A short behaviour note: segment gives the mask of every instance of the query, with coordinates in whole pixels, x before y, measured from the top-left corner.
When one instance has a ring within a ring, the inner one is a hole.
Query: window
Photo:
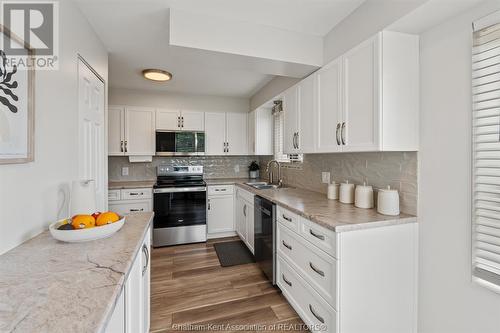
[[[500,13],[495,13],[474,23],[472,59],[472,136],[473,140],[472,159],[472,264],[473,280],[500,293],[500,23]]]
[[[274,101],[275,105],[272,110],[273,114],[273,121],[274,131],[273,135],[274,155],[274,159],[280,162],[287,163],[298,162],[302,162],[303,154],[286,154],[282,151],[284,151],[284,111],[281,105],[281,101]]]

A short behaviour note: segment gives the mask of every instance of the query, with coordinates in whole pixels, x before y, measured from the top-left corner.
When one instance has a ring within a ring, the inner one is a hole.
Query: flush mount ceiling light
[[[168,81],[172,79],[172,74],[169,72],[164,70],[156,69],[146,69],[141,72],[146,79],[159,82],[163,82]]]

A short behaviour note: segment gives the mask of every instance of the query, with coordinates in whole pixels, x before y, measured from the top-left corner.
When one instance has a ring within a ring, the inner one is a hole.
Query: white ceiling
[[[76,0],[85,15],[109,51],[109,84],[111,88],[122,88],[163,91],[247,98],[251,96],[275,76],[266,71],[251,58],[247,57],[229,58],[227,54],[210,52],[189,48],[172,47],[168,44],[169,26],[168,8],[173,8],[211,16],[273,27],[304,34],[323,36],[365,0],[161,0]],[[173,80],[167,83],[148,82],[141,77],[140,71],[145,68],[160,68],[173,72]],[[303,67],[292,68],[293,63],[273,64],[282,68],[290,68],[290,73],[298,73],[311,72],[315,68]]]

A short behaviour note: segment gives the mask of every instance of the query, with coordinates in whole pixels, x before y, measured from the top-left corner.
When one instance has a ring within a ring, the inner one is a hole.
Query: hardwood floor
[[[289,305],[278,289],[272,286],[266,279],[255,263],[229,267],[221,267],[213,246],[215,242],[234,240],[238,238],[225,238],[202,243],[155,249],[152,251],[151,292],[151,332],[223,331],[228,332],[306,332],[298,315]]]

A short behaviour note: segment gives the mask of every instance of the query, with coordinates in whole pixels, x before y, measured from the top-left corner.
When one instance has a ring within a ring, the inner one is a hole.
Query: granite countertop
[[[112,190],[121,189],[143,188],[152,188],[153,186],[156,182],[156,180],[147,180],[145,181],[109,181],[108,184],[108,189]]]
[[[134,259],[139,251],[146,232],[152,221],[153,213],[139,213],[128,216],[125,224],[120,231],[108,238],[84,243],[65,243],[56,240],[46,231],[4,254],[0,256],[0,332],[102,332],[111,314]]]
[[[298,188],[288,188],[259,190],[244,184],[247,182],[265,181],[266,180],[242,178],[223,178],[219,179],[206,179],[207,185],[226,185],[233,184],[253,193],[263,197],[279,205],[320,225],[337,232],[341,232],[407,223],[416,223],[417,219],[415,216],[403,213],[397,216],[389,216],[380,214],[374,209],[366,209],[358,208],[351,204],[343,204],[336,200],[329,200],[325,194],[320,193]]]

